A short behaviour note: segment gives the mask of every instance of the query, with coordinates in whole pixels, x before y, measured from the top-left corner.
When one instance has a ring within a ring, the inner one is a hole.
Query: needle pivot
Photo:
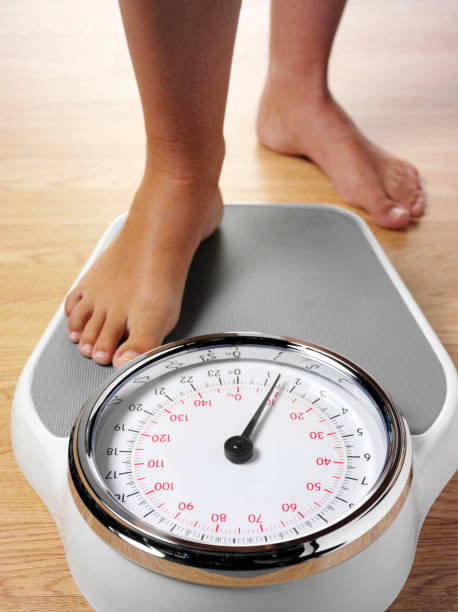
[[[253,453],[253,444],[250,438],[245,437],[241,435],[236,435],[226,439],[224,446],[224,453],[227,458],[234,463],[242,463],[250,459]]]
[[[227,459],[234,463],[242,463],[250,459],[253,453],[253,444],[250,438],[268,402],[269,398],[278,382],[280,378],[280,374],[279,373],[275,380],[256,411],[241,435],[232,436],[225,441],[224,448],[224,452]]]

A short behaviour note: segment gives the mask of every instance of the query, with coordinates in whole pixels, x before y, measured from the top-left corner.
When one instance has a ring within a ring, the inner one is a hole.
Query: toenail
[[[70,331],[68,335],[69,339],[73,342],[78,342],[80,339],[80,333],[76,331]]]
[[[411,209],[413,214],[417,214],[422,211],[423,205],[423,201],[419,200],[421,201],[417,201],[412,207],[412,209]]]
[[[92,348],[93,348],[91,344],[85,343],[86,344],[82,344],[79,348],[81,353],[82,353],[87,356],[90,356],[92,352]]]
[[[130,361],[139,355],[140,354],[134,351],[127,351],[123,353],[122,353],[121,357],[118,358],[118,362],[126,362]]]
[[[107,357],[107,353],[106,353],[102,351],[96,351],[92,356],[93,361],[102,362],[106,361]]]
[[[394,207],[392,208],[391,208],[388,214],[388,215],[392,220],[397,221],[403,217],[408,216],[409,212],[405,209],[400,207]]]

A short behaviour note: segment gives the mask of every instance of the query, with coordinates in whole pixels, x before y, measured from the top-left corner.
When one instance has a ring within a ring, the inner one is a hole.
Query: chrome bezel
[[[78,508],[89,524],[116,549],[141,564],[168,575],[173,575],[168,563],[166,570],[156,564],[161,561],[232,575],[249,575],[266,573],[322,557],[358,541],[367,540],[367,528],[361,528],[362,518],[371,513],[378,537],[383,522],[383,532],[402,506],[409,484],[389,503],[397,512],[390,511],[390,521],[385,520],[386,507],[378,517],[377,511],[396,483],[402,472],[408,484],[411,478],[411,464],[406,459],[408,434],[405,422],[378,384],[358,366],[337,354],[316,345],[287,337],[250,332],[231,332],[199,336],[170,343],[152,350],[131,362],[110,377],[86,402],[73,428],[69,445],[69,485]],[[299,352],[306,356],[316,354],[363,387],[377,405],[387,428],[388,448],[385,466],[367,499],[351,513],[332,525],[309,535],[285,542],[247,547],[227,547],[193,542],[161,532],[139,520],[132,520],[132,515],[113,499],[98,477],[91,446],[92,432],[99,410],[110,395],[121,385],[144,367],[185,350],[209,347],[222,344],[247,345],[266,345]],[[324,565],[328,567],[343,560],[341,553]],[[354,546],[347,549],[354,554],[363,548]],[[204,583],[205,579],[183,578]]]

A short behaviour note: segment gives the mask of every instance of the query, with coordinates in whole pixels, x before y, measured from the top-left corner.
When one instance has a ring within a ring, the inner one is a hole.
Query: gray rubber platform
[[[227,205],[221,227],[199,247],[193,261],[185,291],[181,318],[166,342],[202,334],[232,331],[253,331],[289,336],[323,346],[346,357],[367,371],[382,387],[407,420],[413,434],[423,433],[434,423],[444,403],[446,392],[445,376],[439,360],[354,218],[333,208],[290,205]],[[32,381],[32,397],[37,411],[45,426],[56,436],[67,437],[79,411],[88,396],[113,371],[111,367],[103,367],[82,356],[66,336],[66,321],[64,316],[40,357]]]

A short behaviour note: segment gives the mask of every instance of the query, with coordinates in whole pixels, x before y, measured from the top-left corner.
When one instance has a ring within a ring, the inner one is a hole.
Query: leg
[[[146,162],[144,176],[135,196],[124,227],[118,238],[100,257],[68,297],[65,306],[70,340],[78,342],[81,353],[103,365],[112,362],[117,367],[160,343],[177,322],[186,278],[192,257],[200,242],[211,234],[221,222],[223,206],[218,184],[224,153],[223,124],[231,60],[241,0],[219,3],[212,0],[166,1],[120,0],[121,11],[142,102],[146,134]]]
[[[352,205],[368,210],[379,225],[394,228],[404,227],[412,217],[422,215],[424,200],[418,173],[413,166],[393,157],[366,139],[329,92],[327,78],[328,62],[334,37],[345,5],[345,0],[330,0],[322,3],[311,0],[272,0],[270,55],[269,70],[259,110],[257,126],[260,141],[268,147],[282,153],[304,155],[316,162],[329,176],[344,201]]]

